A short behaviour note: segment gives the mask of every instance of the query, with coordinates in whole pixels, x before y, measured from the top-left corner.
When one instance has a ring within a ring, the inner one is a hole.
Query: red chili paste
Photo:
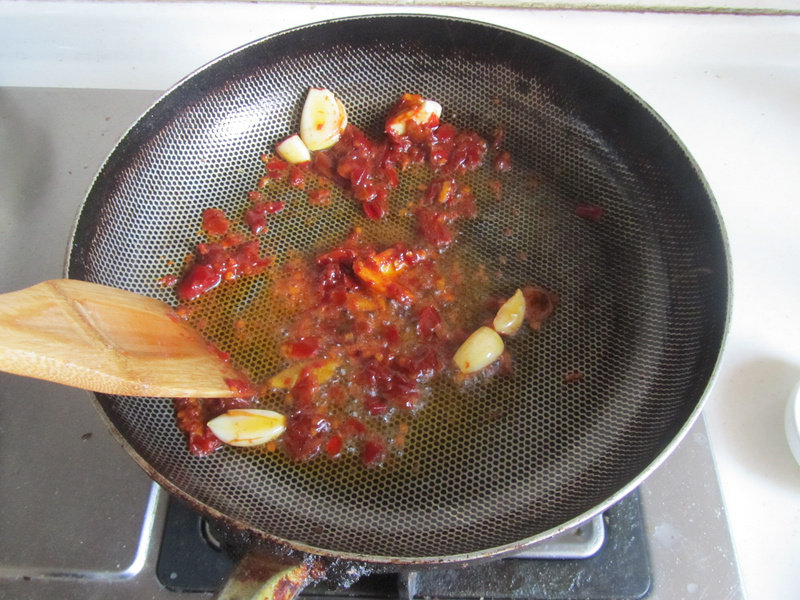
[[[370,465],[382,462],[393,441],[382,438],[372,423],[385,423],[400,413],[413,413],[423,403],[428,382],[450,364],[454,350],[466,335],[459,325],[454,301],[465,278],[458,260],[445,260],[440,254],[423,247],[412,248],[399,244],[381,250],[363,240],[358,230],[343,243],[306,261],[290,261],[277,276],[275,299],[296,307],[296,316],[287,326],[281,351],[289,365],[315,358],[318,363],[303,370],[288,395],[288,426],[283,445],[296,460],[306,460],[323,453],[334,457],[348,450],[360,452],[364,463]],[[335,375],[324,380],[315,373],[321,360],[337,365]]]
[[[425,122],[405,121],[401,136],[392,124],[422,108],[422,97],[406,93],[388,113],[385,136],[375,140],[351,123],[331,149],[314,153],[312,162],[295,166],[271,155],[261,156],[266,173],[248,195],[250,204],[241,217],[251,237],[235,232],[223,211],[209,209],[203,213],[203,227],[210,241],[196,245],[196,254],[175,287],[180,302],[189,303],[218,286],[261,271],[273,262],[271,257],[261,255],[257,235],[268,230],[269,216],[284,209],[283,202],[269,201],[261,191],[273,180],[282,180],[292,187],[307,189],[311,204],[328,205],[331,186],[339,186],[361,205],[367,218],[378,221],[390,212],[390,192],[398,186],[401,173],[412,166],[425,166],[430,174],[412,211],[417,223],[418,237],[411,243],[376,248],[358,228],[342,243],[306,259],[291,259],[273,273],[273,296],[293,318],[281,326],[284,340],[279,350],[286,364],[295,367],[295,373],[272,383],[285,391],[287,427],[279,443],[294,460],[305,461],[323,454],[332,458],[356,452],[366,466],[377,466],[402,448],[407,427],[403,415],[411,415],[423,405],[430,380],[451,369],[453,352],[470,332],[463,328],[463,311],[455,301],[467,281],[464,268],[452,252],[442,252],[456,241],[459,221],[477,216],[476,199],[462,176],[483,166],[489,143],[477,133],[460,129],[432,115]],[[209,419],[233,407],[251,405],[251,399],[208,401],[177,399],[176,412],[180,428],[188,435],[191,452],[206,454],[221,444],[205,426]],[[537,287],[526,289],[528,305],[537,309],[531,323],[541,323],[557,300]],[[500,148],[504,131],[497,129],[491,144],[493,172],[504,172],[511,167],[510,154]]]

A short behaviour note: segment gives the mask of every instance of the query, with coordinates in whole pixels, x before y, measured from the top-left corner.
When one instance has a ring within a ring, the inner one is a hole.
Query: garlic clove
[[[308,93],[302,110],[300,122],[300,137],[310,151],[316,151],[328,148],[337,142],[347,124],[347,115],[343,105],[329,89],[311,88]]]
[[[441,116],[442,110],[442,106],[437,102],[433,100],[427,99],[423,102],[423,107],[422,112],[428,115],[426,116],[434,115],[438,118],[442,117]]]
[[[264,444],[277,438],[284,432],[286,421],[284,415],[273,411],[260,409],[232,409],[221,415],[210,420],[207,424],[212,433],[223,442],[230,445],[240,447],[250,447]]]
[[[456,365],[462,373],[472,373],[478,371],[491,364],[500,357],[504,350],[504,342],[498,333],[490,327],[482,326],[470,335],[461,345],[456,352],[453,359]]]
[[[505,335],[513,335],[520,327],[524,321],[526,305],[525,297],[520,289],[517,289],[513,295],[500,307],[493,321],[493,328],[499,333]]]
[[[277,154],[283,159],[289,163],[296,164],[307,162],[311,160],[311,155],[309,150],[298,134],[294,134],[277,143],[276,150]]]

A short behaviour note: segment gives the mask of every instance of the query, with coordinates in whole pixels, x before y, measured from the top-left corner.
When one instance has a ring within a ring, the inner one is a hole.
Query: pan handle
[[[313,561],[293,562],[289,559],[282,560],[270,555],[254,552],[244,556],[240,561],[217,596],[217,600],[291,600],[313,581],[324,577],[324,566],[319,562]]]

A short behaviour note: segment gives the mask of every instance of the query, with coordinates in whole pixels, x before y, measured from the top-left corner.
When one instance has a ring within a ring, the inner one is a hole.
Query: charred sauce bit
[[[526,318],[531,329],[538,331],[544,322],[551,317],[560,299],[557,293],[538,286],[528,285],[521,289],[526,302]]]
[[[602,206],[591,204],[580,204],[575,207],[575,214],[584,219],[591,221],[600,221],[604,218],[605,211]]]

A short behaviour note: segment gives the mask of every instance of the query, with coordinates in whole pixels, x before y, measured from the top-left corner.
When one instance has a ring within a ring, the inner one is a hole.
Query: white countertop
[[[739,15],[677,10],[666,1],[655,11],[599,10],[514,9],[491,7],[332,5],[218,2],[214,3],[41,2],[0,0],[0,87],[17,86],[164,90],[210,59],[247,42],[284,28],[332,17],[375,12],[431,12],[477,19],[523,31],[574,52],[609,72],[650,104],[673,128],[700,165],[716,197],[728,231],[734,279],[733,309],[726,347],[716,381],[710,391],[705,414],[745,591],[749,600],[797,599],[800,585],[800,467],[794,462],[783,433],[783,407],[800,376],[800,167],[800,3],[795,0],[716,2],[746,13],[775,13]],[[632,2],[627,6],[640,8],[644,2]]]

